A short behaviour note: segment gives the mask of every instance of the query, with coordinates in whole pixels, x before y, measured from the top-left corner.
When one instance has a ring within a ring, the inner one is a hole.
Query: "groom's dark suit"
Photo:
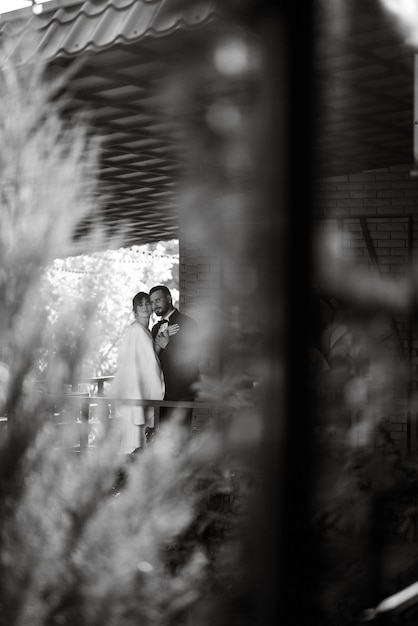
[[[195,392],[192,388],[193,384],[198,381],[200,376],[198,360],[197,337],[197,323],[190,317],[175,309],[169,318],[169,325],[179,324],[179,332],[171,336],[168,345],[160,351],[159,356],[165,380],[165,400],[194,400]],[[164,319],[164,317],[152,327],[152,336],[155,337]],[[192,411],[187,411],[186,422],[190,425]],[[168,412],[161,410],[160,417],[166,417]]]

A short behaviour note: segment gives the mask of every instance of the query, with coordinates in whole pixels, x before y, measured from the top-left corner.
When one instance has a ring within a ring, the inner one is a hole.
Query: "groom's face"
[[[171,298],[162,291],[158,290],[150,295],[152,308],[155,314],[162,317],[170,310],[171,306]]]

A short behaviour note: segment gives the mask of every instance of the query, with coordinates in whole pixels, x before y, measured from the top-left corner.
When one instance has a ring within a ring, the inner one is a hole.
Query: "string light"
[[[147,256],[150,259],[157,258],[170,260],[174,264],[179,264],[179,257],[175,254],[172,255],[155,251],[142,251],[136,250],[135,253],[138,258],[132,260],[112,258],[107,258],[103,255],[99,254],[93,255],[89,258],[96,257],[100,258],[100,264],[105,264],[114,266],[118,265],[122,266],[127,265],[136,265],[140,268],[141,261],[141,257]],[[51,271],[60,271],[71,274],[84,275],[102,275],[102,269],[94,270],[96,269],[75,269],[63,266],[58,267],[54,264],[48,269]],[[71,264],[71,257],[64,262]]]
[[[36,15],[40,15],[43,11],[43,5],[39,3],[38,4],[38,0],[31,0],[32,4],[32,12]]]

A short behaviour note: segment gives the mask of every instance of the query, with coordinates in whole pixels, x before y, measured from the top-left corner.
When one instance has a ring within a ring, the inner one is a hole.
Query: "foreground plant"
[[[228,457],[222,429],[186,443],[181,430],[174,425],[161,431],[152,445],[133,462],[119,456],[112,429],[104,428],[98,435],[95,449],[66,451],[57,445],[59,438],[54,416],[67,410],[64,385],[76,379],[90,350],[96,299],[90,298],[91,289],[87,283],[76,301],[63,298],[51,335],[47,321],[47,294],[42,298],[42,272],[56,257],[77,252],[75,234],[81,222],[97,212],[95,190],[97,149],[81,126],[62,121],[57,94],[63,83],[48,82],[41,62],[18,65],[11,51],[4,51],[0,71],[0,139],[3,149],[0,158],[0,198],[2,222],[0,237],[0,412],[8,418],[0,440],[0,623],[15,626],[100,625],[105,626],[181,624],[189,619],[191,610],[208,620],[222,581],[228,581],[228,593],[239,594],[233,565],[240,548],[235,522],[246,513],[233,474],[238,461]],[[126,477],[122,489],[114,489],[121,469]],[[42,386],[39,382],[38,356],[44,359]]]

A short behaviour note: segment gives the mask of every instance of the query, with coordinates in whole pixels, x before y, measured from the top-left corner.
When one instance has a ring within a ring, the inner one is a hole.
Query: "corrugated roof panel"
[[[142,2],[134,3],[127,13],[127,19],[124,20],[124,27],[121,31],[121,37],[126,41],[136,40],[146,34],[153,26],[155,18],[161,5],[164,4],[165,0],[162,2],[158,2],[151,4]]]
[[[90,17],[83,13],[79,14],[74,21],[64,24],[60,24],[61,31],[60,40],[56,39],[58,50],[70,55],[76,54],[80,51],[93,47],[98,50],[107,48],[111,45],[122,41],[128,43],[144,35],[152,22],[155,11],[155,6],[151,12],[146,4],[140,3],[134,4],[122,12],[111,5],[108,9]]]
[[[63,13],[57,12],[53,18],[62,21],[70,21],[82,13],[88,17],[93,18],[102,13],[107,11],[109,7],[113,7],[119,10],[123,11],[125,10],[138,1],[136,0],[84,0],[84,2],[80,0],[77,6],[67,7]],[[147,0],[141,0],[141,3],[147,4]]]
[[[184,7],[181,13],[174,13],[170,8],[169,1],[163,2],[152,26],[150,24],[150,31],[159,32],[166,32],[180,25],[188,27],[205,22],[213,12],[215,2],[209,2],[206,0],[196,1]]]
[[[149,36],[163,36],[179,28],[187,28],[204,23],[215,14],[215,0],[201,0],[184,10],[173,11],[171,0],[88,0],[84,2],[60,6],[51,1],[51,7],[44,5],[44,11],[39,15],[34,15],[31,11],[26,9],[2,16],[0,23],[0,35],[20,39],[30,31],[36,34],[37,40],[36,49],[41,51],[44,58],[51,59],[60,56],[74,56],[86,50],[103,50],[117,43],[132,43]]]

